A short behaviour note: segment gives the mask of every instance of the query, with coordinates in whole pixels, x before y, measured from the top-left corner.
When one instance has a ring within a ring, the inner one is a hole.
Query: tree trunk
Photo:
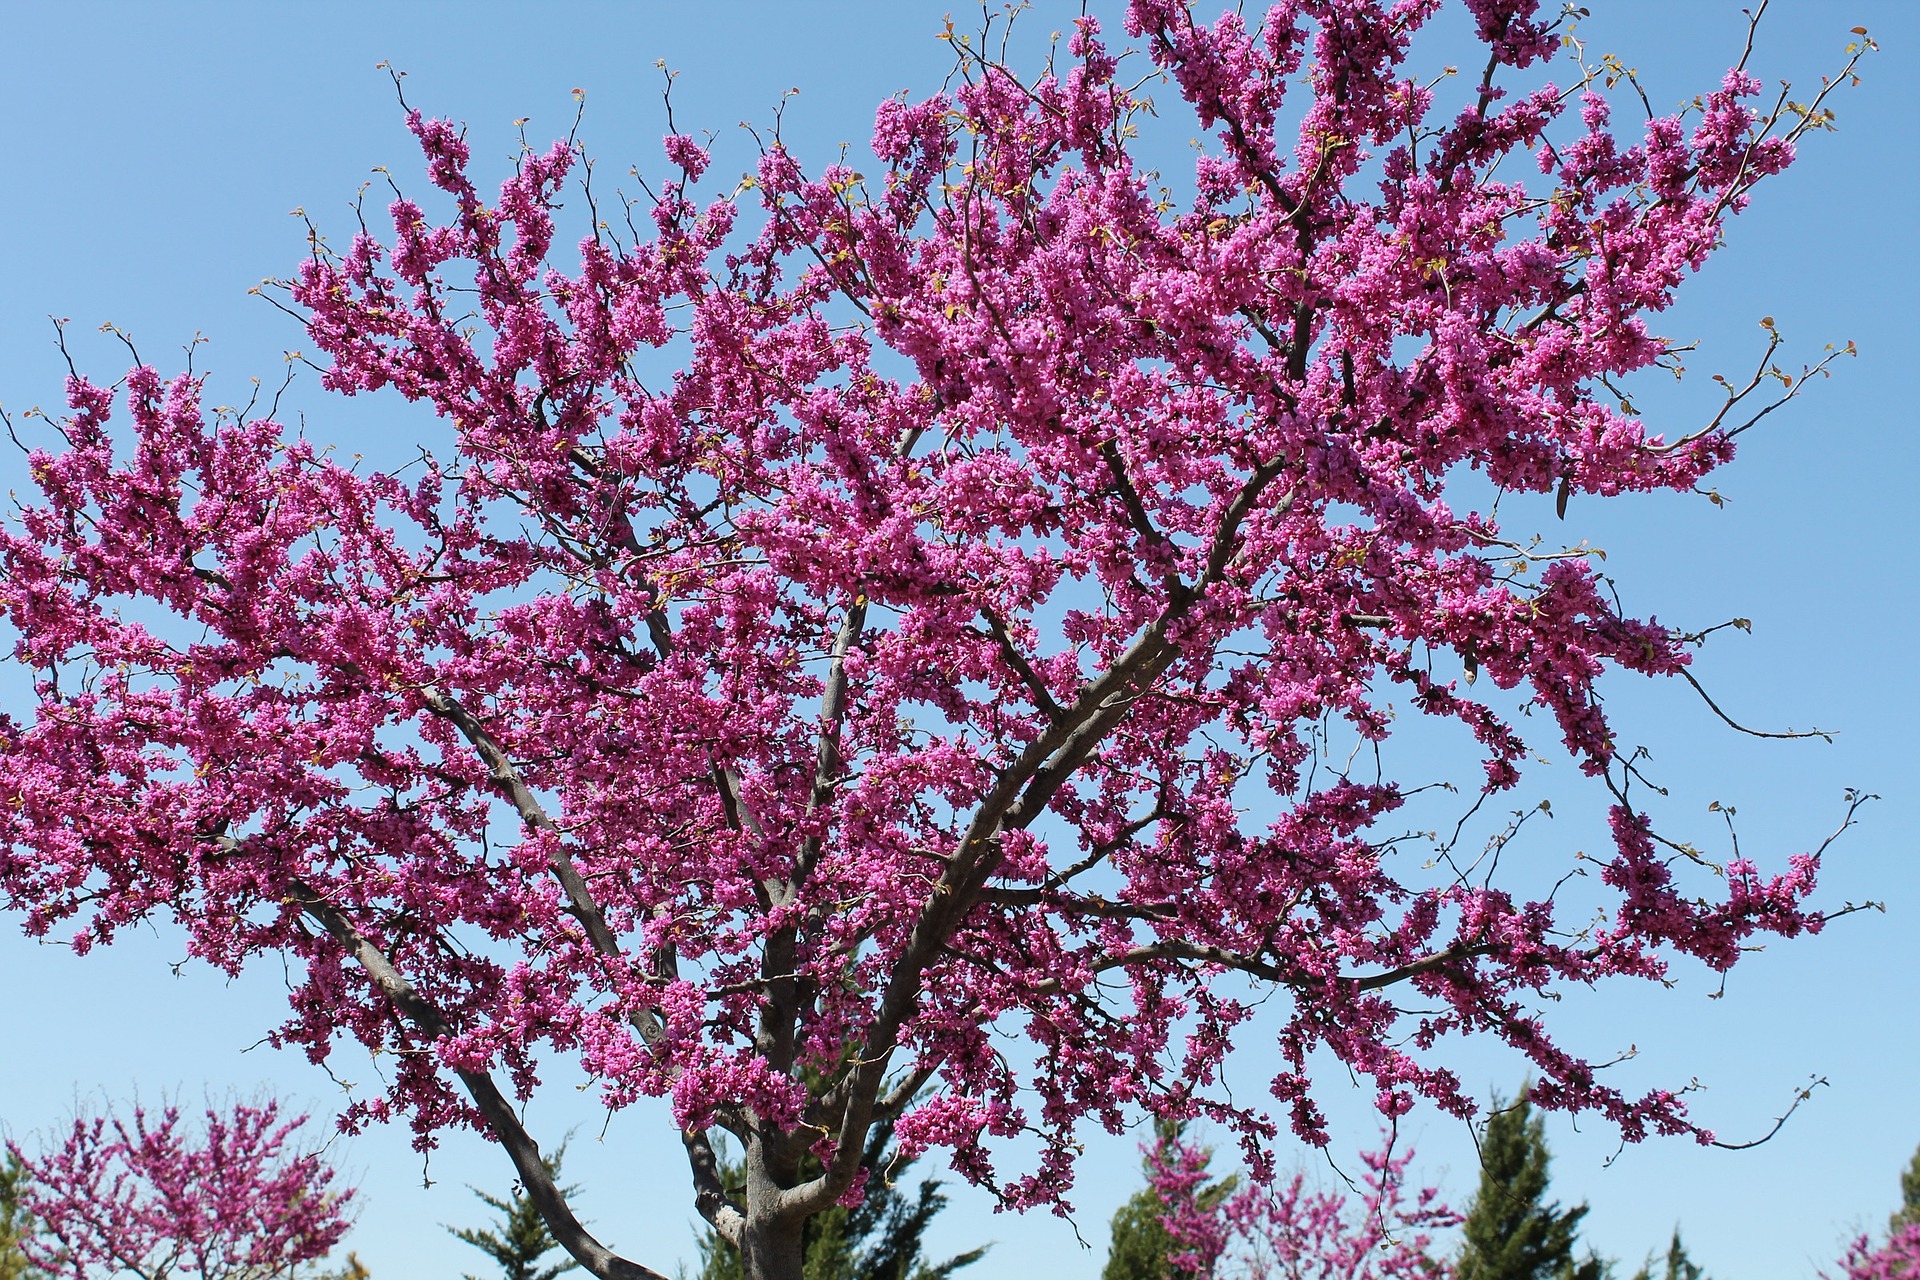
[[[744,1280],[803,1280],[805,1219],[769,1220],[749,1213],[742,1233],[741,1252]]]

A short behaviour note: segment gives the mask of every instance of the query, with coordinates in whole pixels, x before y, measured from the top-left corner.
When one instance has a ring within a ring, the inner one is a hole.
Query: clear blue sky
[[[1709,649],[1700,671],[1736,714],[1761,723],[1837,729],[1834,745],[1750,742],[1723,728],[1682,687],[1621,684],[1613,701],[1633,740],[1647,743],[1690,823],[1714,799],[1737,805],[1748,850],[1772,862],[1819,839],[1849,784],[1884,795],[1828,860],[1825,899],[1884,898],[1889,909],[1749,958],[1717,1001],[1698,972],[1672,990],[1580,992],[1557,1010],[1573,1041],[1601,1057],[1636,1044],[1632,1081],[1706,1084],[1696,1110],[1731,1137],[1761,1133],[1797,1084],[1818,1073],[1831,1082],[1774,1142],[1740,1154],[1655,1142],[1620,1155],[1602,1126],[1553,1125],[1556,1195],[1591,1202],[1588,1242],[1632,1263],[1680,1223],[1711,1276],[1747,1280],[1812,1276],[1856,1226],[1882,1223],[1920,1131],[1920,977],[1910,955],[1920,904],[1914,674],[1917,415],[1914,400],[1920,5],[1910,0],[1775,0],[1753,64],[1763,77],[1809,82],[1837,62],[1850,25],[1867,25],[1886,47],[1839,103],[1840,132],[1812,139],[1801,162],[1734,225],[1730,243],[1663,327],[1702,342],[1697,375],[1679,390],[1648,390],[1641,407],[1675,434],[1712,400],[1705,373],[1744,367],[1772,314],[1800,353],[1854,338],[1862,356],[1749,437],[1720,486],[1727,508],[1673,497],[1575,509],[1576,533],[1606,548],[1631,606],[1676,623],[1751,617],[1754,632]],[[12,5],[5,21],[12,55],[0,91],[11,178],[0,208],[0,403],[56,405],[62,368],[45,317],[71,316],[82,365],[111,377],[125,360],[93,327],[111,319],[164,367],[197,330],[218,400],[244,399],[248,375],[275,378],[301,333],[247,289],[294,266],[304,247],[295,207],[344,232],[350,199],[376,164],[409,174],[412,155],[379,60],[405,68],[416,104],[469,122],[482,170],[510,154],[517,117],[537,139],[566,130],[575,86],[588,90],[587,143],[612,173],[655,160],[662,127],[656,57],[679,69],[678,119],[729,136],[737,120],[763,121],[789,86],[788,136],[813,158],[868,135],[873,103],[897,89],[933,89],[947,67],[936,33],[945,5],[902,3],[718,4],[658,4]],[[17,1134],[55,1123],[77,1097],[266,1087],[319,1112],[333,1105],[332,1084],[302,1059],[251,1046],[277,1019],[281,981],[265,967],[231,986],[192,966],[172,975],[180,944],[162,930],[83,960],[28,943],[0,928],[0,1118]],[[570,1160],[598,1229],[652,1266],[690,1257],[690,1204],[665,1117],[642,1106],[607,1127],[559,1073],[531,1116],[548,1135],[579,1125]],[[504,1189],[506,1162],[473,1140],[452,1140],[424,1172],[400,1133],[373,1133],[336,1148],[367,1190],[353,1243],[381,1280],[454,1275],[480,1261],[433,1224],[476,1220],[462,1182]],[[959,1188],[938,1233],[949,1248],[998,1239],[980,1274],[1097,1275],[1111,1209],[1133,1188],[1133,1141],[1093,1135],[1077,1203],[1086,1252],[1065,1222],[991,1216],[983,1197]],[[1738,0],[1588,0],[1592,46],[1624,53],[1662,107],[1710,86],[1736,51],[1743,28]],[[297,396],[311,435],[349,448],[411,426],[380,401],[328,402],[310,382]],[[1474,1178],[1472,1147],[1460,1125],[1425,1115],[1412,1128],[1426,1168],[1463,1198]],[[1556,857],[1599,833],[1548,776]],[[1519,1069],[1503,1054],[1474,1050],[1459,1065],[1482,1089],[1513,1089]],[[1363,1098],[1332,1097],[1348,1142],[1368,1132]],[[1078,4],[1040,2],[1025,21],[1037,33],[1068,23]],[[1265,1079],[1256,1048],[1241,1081]],[[1436,45],[1433,65],[1461,59]]]

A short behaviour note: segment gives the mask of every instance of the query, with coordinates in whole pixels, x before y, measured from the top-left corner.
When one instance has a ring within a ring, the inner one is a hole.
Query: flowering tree
[[[268,1280],[294,1276],[304,1264],[323,1258],[349,1227],[344,1209],[353,1192],[330,1189],[336,1174],[315,1152],[299,1150],[293,1138],[306,1117],[283,1121],[275,1104],[206,1111],[204,1129],[196,1133],[171,1106],[156,1118],[136,1107],[130,1119],[111,1113],[76,1117],[62,1144],[33,1157],[8,1143],[22,1170],[21,1205],[37,1219],[38,1230],[20,1243],[29,1260],[52,1280],[110,1280],[121,1275],[146,1280]]]
[[[1901,1174],[1902,1205],[1890,1218],[1886,1238],[1876,1246],[1867,1234],[1856,1237],[1839,1263],[1839,1277],[1831,1278],[1822,1271],[1823,1280],[1920,1280],[1920,1151]]]
[[[1451,1270],[1429,1254],[1433,1231],[1456,1225],[1461,1218],[1442,1203],[1435,1187],[1408,1194],[1404,1176],[1413,1152],[1394,1153],[1391,1140],[1359,1156],[1363,1170],[1355,1197],[1311,1187],[1303,1172],[1276,1186],[1253,1180],[1225,1197],[1208,1198],[1195,1193],[1207,1175],[1208,1153],[1181,1137],[1152,1147],[1148,1155],[1149,1183],[1168,1211],[1163,1220],[1177,1250],[1169,1259],[1181,1273],[1208,1280],[1442,1280]]]
[[[1111,1221],[1110,1242],[1100,1280],[1191,1280],[1192,1270],[1173,1263],[1174,1254],[1216,1252],[1196,1247],[1189,1239],[1176,1240],[1168,1225],[1174,1221],[1212,1222],[1218,1219],[1218,1205],[1242,1184],[1237,1175],[1211,1180],[1208,1170],[1213,1151],[1184,1142],[1187,1124],[1156,1120],[1154,1140],[1141,1146],[1147,1183],[1117,1209]],[[1168,1178],[1169,1169],[1178,1172],[1177,1180]]]
[[[1890,1231],[1887,1239],[1876,1247],[1866,1236],[1860,1236],[1852,1243],[1840,1264],[1839,1280],[1920,1280],[1920,1223],[1897,1223]]]
[[[1560,37],[1535,0],[1464,0],[1486,54],[1457,111],[1403,64],[1440,0],[1296,0],[1206,25],[1178,0],[1133,0],[1125,30],[1209,137],[1179,195],[1134,155],[1148,104],[1090,17],[1034,78],[961,37],[952,92],[879,107],[868,177],[841,163],[810,175],[774,134],[747,179],[701,196],[709,151],[678,132],[664,142],[674,177],[633,203],[596,189],[573,141],[528,151],[489,201],[456,126],[409,112],[441,213],[395,191],[388,232],[314,243],[287,294],[342,397],[389,389],[437,414],[443,439],[394,472],[353,467],[267,418],[205,410],[196,378],[134,368],[120,390],[74,375],[61,446],[30,455],[40,496],[0,538],[4,603],[38,706],[0,727],[0,885],[34,934],[71,927],[82,950],[157,912],[174,916],[197,955],[229,970],[276,953],[296,977],[281,1041],[321,1059],[344,1039],[393,1056],[390,1087],[346,1118],[482,1128],[505,1149],[558,1242],[602,1280],[657,1276],[594,1238],[569,1209],[516,1110],[547,1054],[575,1058],[616,1108],[667,1097],[701,1212],[759,1278],[797,1276],[804,1221],[859,1194],[863,1137],[882,1119],[1015,1207],[1065,1203],[1078,1125],[1206,1113],[1242,1134],[1257,1172],[1279,1124],[1323,1143],[1307,1058],[1323,1049],[1378,1086],[1382,1108],[1474,1109],[1437,1047],[1449,1035],[1491,1033],[1526,1057],[1538,1106],[1603,1113],[1628,1137],[1701,1131],[1670,1091],[1627,1097],[1549,1033],[1535,1006],[1559,984],[1661,976],[1681,956],[1724,971],[1752,936],[1818,929],[1814,853],[1778,872],[1678,857],[1635,803],[1595,683],[1608,668],[1688,680],[1690,635],[1622,612],[1585,556],[1515,540],[1491,513],[1494,491],[1573,500],[1697,486],[1766,407],[1767,365],[1699,430],[1654,433],[1613,390],[1615,377],[1679,360],[1650,322],[1825,108],[1764,103],[1744,63],[1685,112],[1614,132],[1600,68],[1543,79]],[[1344,740],[1380,747],[1399,713],[1454,723],[1482,755],[1481,796],[1514,789],[1530,750],[1561,748],[1615,800],[1602,881],[1601,921],[1454,867],[1403,862],[1387,825],[1412,788],[1350,764]],[[1257,1006],[1278,1010],[1277,1119],[1225,1096],[1217,1069]],[[734,1134],[747,1162],[743,1206],[719,1182],[712,1135]],[[577,175],[589,215],[576,251],[560,248],[563,195]],[[1003,1170],[995,1148],[1024,1131],[1038,1160]]]

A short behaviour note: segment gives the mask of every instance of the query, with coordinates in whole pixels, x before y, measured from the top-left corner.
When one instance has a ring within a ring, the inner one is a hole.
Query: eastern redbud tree
[[[1361,1153],[1352,1195],[1312,1186],[1303,1171],[1277,1182],[1255,1178],[1224,1195],[1202,1196],[1210,1153],[1178,1134],[1147,1151],[1148,1183],[1165,1209],[1161,1220],[1174,1247],[1167,1260],[1173,1272],[1200,1280],[1446,1280],[1453,1272],[1429,1252],[1435,1231],[1458,1225],[1461,1217],[1446,1206],[1435,1187],[1409,1192],[1406,1175],[1415,1153],[1404,1148],[1396,1152],[1391,1131],[1377,1147]]]
[[[170,1105],[155,1115],[136,1107],[129,1116],[110,1111],[78,1115],[63,1139],[32,1155],[10,1142],[7,1149],[20,1161],[22,1207],[36,1223],[36,1232],[20,1241],[28,1260],[51,1280],[104,1280],[124,1276],[145,1280],[277,1280],[303,1274],[306,1265],[324,1257],[348,1230],[347,1206],[353,1192],[333,1189],[336,1173],[317,1152],[301,1147],[296,1137],[306,1118],[283,1119],[275,1103],[209,1108],[197,1128]]]
[[[69,929],[82,950],[156,914],[178,922],[194,955],[231,972],[265,956],[292,974],[291,1014],[274,1035],[319,1060],[352,1041],[393,1063],[384,1093],[351,1104],[348,1125],[405,1116],[422,1142],[466,1124],[502,1145],[561,1245],[602,1280],[659,1276],[596,1239],[567,1206],[517,1108],[553,1059],[576,1062],[614,1110],[665,1098],[701,1213],[761,1279],[798,1276],[803,1221],[860,1194],[863,1139],[879,1119],[1013,1208],[1065,1205],[1080,1126],[1203,1115],[1238,1132],[1258,1174],[1281,1127],[1325,1143],[1309,1058],[1329,1054],[1398,1115],[1420,1100],[1471,1115],[1444,1042],[1485,1034],[1524,1056],[1537,1106],[1604,1115],[1631,1141],[1656,1131],[1708,1138],[1671,1091],[1629,1096],[1553,1035],[1538,1011],[1561,985],[1662,977],[1683,957],[1725,971],[1754,936],[1818,930],[1817,853],[1715,866],[1654,830],[1596,690],[1605,671],[1687,680],[1693,634],[1625,613],[1582,549],[1524,542],[1494,516],[1496,494],[1549,495],[1536,505],[1696,487],[1783,389],[1762,368],[1709,423],[1656,432],[1616,392],[1618,377],[1679,362],[1653,320],[1827,108],[1766,98],[1743,62],[1683,111],[1614,124],[1606,90],[1641,114],[1613,63],[1590,66],[1538,0],[1460,0],[1485,54],[1458,80],[1406,65],[1441,0],[1294,0],[1208,23],[1180,0],[1132,0],[1122,50],[1083,16],[1036,75],[1016,72],[993,38],[961,38],[947,93],[880,104],[867,161],[808,170],[774,131],[745,180],[712,180],[707,146],[678,131],[664,139],[670,179],[616,200],[571,140],[523,152],[496,194],[483,194],[459,127],[409,111],[434,197],[403,195],[338,244],[316,236],[285,296],[340,397],[388,390],[431,409],[439,431],[406,467],[356,467],[269,417],[209,410],[198,379],[137,367],[115,386],[74,374],[59,435],[30,454],[39,495],[0,536],[4,607],[38,702],[0,727],[0,888],[34,935]],[[1415,787],[1371,763],[1400,722],[1452,724],[1480,761],[1468,795],[1512,792],[1532,751],[1562,751],[1612,803],[1607,852],[1587,857],[1601,915],[1404,848],[1393,818]],[[1255,1033],[1278,1043],[1271,1109],[1232,1100],[1218,1074],[1232,1044]],[[1141,158],[1140,126],[1184,111],[1202,138],[1177,191]],[[722,1187],[714,1150],[722,1132],[744,1153],[744,1192]]]
[[[1835,1272],[1821,1271],[1821,1280],[1920,1280],[1920,1151],[1901,1176],[1902,1204],[1890,1220],[1886,1237],[1877,1246],[1869,1236],[1862,1234],[1851,1241]]]
[[[1920,1280],[1920,1223],[1904,1222],[1892,1227],[1886,1240],[1875,1247],[1866,1236],[1856,1237],[1839,1263],[1838,1280]],[[1829,1272],[1821,1271],[1822,1280],[1830,1280]]]

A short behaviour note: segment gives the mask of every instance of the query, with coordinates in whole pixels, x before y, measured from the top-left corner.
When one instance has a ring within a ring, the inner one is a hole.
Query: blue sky
[[[1867,25],[1886,48],[1838,103],[1840,132],[1813,138],[1793,171],[1767,187],[1663,328],[1702,342],[1696,375],[1679,388],[1646,386],[1641,408],[1673,435],[1711,413],[1710,372],[1747,368],[1773,315],[1799,357],[1852,338],[1862,354],[1744,439],[1741,458],[1718,479],[1727,507],[1673,497],[1575,505],[1574,533],[1606,548],[1630,606],[1674,623],[1751,617],[1754,633],[1711,646],[1697,669],[1731,712],[1755,723],[1836,729],[1834,743],[1755,743],[1724,728],[1682,686],[1621,683],[1611,705],[1675,791],[1672,812],[1706,838],[1709,800],[1736,805],[1747,850],[1772,863],[1817,841],[1838,817],[1844,786],[1883,795],[1828,859],[1825,900],[1883,899],[1889,908],[1748,958],[1718,1000],[1705,974],[1687,972],[1675,990],[1575,992],[1556,1011],[1572,1040],[1600,1057],[1635,1045],[1634,1082],[1703,1083],[1696,1110],[1731,1137],[1757,1135],[1809,1076],[1830,1081],[1773,1143],[1741,1154],[1656,1142],[1620,1154],[1604,1126],[1553,1124],[1556,1195],[1591,1202],[1588,1243],[1630,1262],[1663,1242],[1676,1220],[1713,1277],[1810,1277],[1856,1226],[1880,1224],[1920,1134],[1920,979],[1908,955],[1920,911],[1915,679],[1916,415],[1909,387],[1915,344],[1920,7],[1909,0],[1774,0],[1754,60],[1759,75],[1808,82],[1837,63],[1850,26]],[[763,121],[791,86],[785,131],[802,154],[820,160],[869,134],[873,103],[896,90],[936,88],[948,65],[936,34],[946,5],[903,3],[708,4],[393,5],[15,5],[0,103],[13,179],[0,209],[0,404],[57,404],[62,366],[46,317],[70,316],[81,365],[111,378],[125,354],[94,327],[110,319],[165,369],[197,331],[216,400],[244,400],[249,375],[274,380],[303,335],[247,289],[294,266],[304,248],[295,208],[344,233],[350,199],[378,164],[406,179],[413,157],[380,60],[407,70],[409,97],[429,112],[468,120],[481,170],[501,171],[521,116],[535,139],[566,131],[576,86],[587,91],[586,143],[611,173],[656,161],[662,119],[656,58],[679,70],[674,107],[682,126],[721,132],[725,168],[736,121]],[[280,975],[263,969],[231,984],[189,965],[164,929],[79,961],[0,928],[0,1120],[18,1134],[56,1123],[78,1098],[267,1088],[320,1113],[337,1098],[324,1073],[256,1043],[280,1010]],[[692,1257],[682,1165],[662,1115],[641,1107],[607,1124],[559,1072],[530,1116],[547,1135],[578,1127],[569,1161],[598,1229],[651,1266]],[[473,1139],[454,1138],[426,1167],[395,1131],[339,1143],[335,1153],[366,1187],[354,1245],[381,1279],[455,1274],[480,1260],[432,1225],[476,1220],[464,1183],[504,1189],[506,1162]],[[1134,1186],[1133,1140],[1090,1137],[1074,1227],[1052,1218],[1010,1219],[962,1187],[937,1230],[948,1249],[999,1240],[982,1273],[1097,1275],[1110,1211]],[[1745,30],[1735,0],[1589,0],[1588,39],[1638,68],[1659,108],[1716,83]],[[311,435],[353,448],[414,427],[380,400],[327,401],[309,379],[293,396]],[[1457,1122],[1414,1116],[1421,1167],[1464,1199],[1475,1175],[1471,1142]],[[1600,838],[1589,805],[1544,773],[1537,794],[1554,796],[1553,853]],[[1519,1071],[1508,1055],[1476,1047],[1457,1060],[1477,1088],[1512,1090]],[[1330,1103],[1347,1144],[1367,1135],[1364,1099],[1332,1082]],[[1023,20],[1036,35],[1068,22],[1079,6],[1045,1]],[[1243,1080],[1265,1079],[1253,1046]],[[1460,60],[1440,38],[1430,63]]]

